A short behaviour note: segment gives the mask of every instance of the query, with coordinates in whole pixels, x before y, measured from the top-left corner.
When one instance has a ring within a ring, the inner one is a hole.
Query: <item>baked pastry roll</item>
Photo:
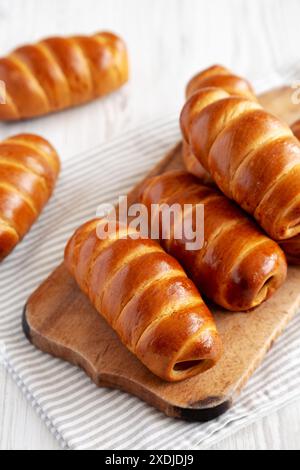
[[[212,177],[214,181],[225,195],[236,202],[246,211],[252,215],[272,239],[280,241],[296,237],[300,232],[300,145],[288,125],[264,110],[257,102],[238,96],[231,96],[224,88],[211,86],[199,89],[192,95],[183,108],[180,121],[184,138],[192,148],[192,152]]]
[[[204,207],[204,227],[197,227],[195,218],[190,217],[191,212],[182,210],[178,217],[173,217],[171,235],[168,239],[163,240],[163,230],[160,230],[161,245],[180,262],[196,285],[202,293],[219,305],[231,311],[243,311],[251,309],[259,305],[267,299],[282,285],[286,278],[287,266],[284,254],[278,245],[264,234],[239,208],[220,193],[217,189],[200,184],[196,178],[184,171],[171,171],[151,179],[144,185],[141,196],[141,200],[149,209],[155,205],[161,205],[166,204],[169,208],[176,204],[183,208],[189,203],[192,207],[192,213],[196,214],[196,207],[202,203]],[[203,247],[195,250],[187,249],[187,243],[191,241],[185,235],[184,220],[189,216],[195,231],[204,229],[204,238]],[[156,209],[161,227],[161,212]],[[178,233],[178,226],[183,228],[179,233],[179,237],[174,235]]]
[[[283,240],[280,244],[286,255],[289,263],[292,264],[299,265],[300,263],[300,234],[290,239],[284,240]],[[298,119],[291,127],[291,129],[299,141],[300,139],[300,122]]]
[[[187,276],[177,261],[163,251],[157,242],[147,239],[140,239],[136,231],[117,223],[115,228],[109,235],[105,233],[107,221],[102,219],[95,219],[85,224],[77,230],[66,247],[65,262],[70,272],[96,309],[115,330],[126,347],[142,361],[154,374],[167,381],[178,381],[204,371],[215,365],[221,355],[221,343],[213,318],[193,283]]]
[[[12,121],[39,116],[82,104],[107,94],[121,87],[128,79],[128,61],[126,47],[122,39],[112,33],[102,32],[91,36],[53,37],[45,39],[35,44],[19,47],[6,57],[0,59],[0,80],[4,82],[6,89],[6,104],[0,105],[0,120]]]
[[[21,134],[0,142],[0,260],[6,257],[24,237],[38,217],[52,194],[60,169],[60,163],[59,158],[55,150],[49,142],[39,136],[30,134]]]

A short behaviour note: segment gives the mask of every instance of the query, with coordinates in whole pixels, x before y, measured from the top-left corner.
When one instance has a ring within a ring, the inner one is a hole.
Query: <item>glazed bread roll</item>
[[[99,235],[99,230],[106,225],[106,220],[95,219],[79,228],[66,247],[65,256],[65,263],[81,289],[88,297],[97,310],[115,330],[124,344],[134,354],[155,374],[166,381],[178,381],[209,369],[217,362],[221,353],[221,342],[213,318],[193,283],[189,280],[178,262],[164,252],[157,242],[147,239],[138,239],[136,231],[118,224],[110,236]]]
[[[26,45],[15,50],[9,55],[0,60],[0,79],[6,84],[6,104],[0,106],[0,120],[16,120],[43,115],[87,102],[116,90],[128,80],[128,62],[126,48],[124,42],[114,34],[106,32],[102,32],[92,36],[54,37],[49,38],[32,45]]]
[[[248,81],[236,75],[233,75],[231,71],[220,65],[214,65],[206,70],[195,75],[189,82],[186,88],[186,98],[188,99],[198,90],[205,87],[220,87],[226,91],[231,95],[244,97],[254,101],[257,101],[256,97],[252,88]],[[183,140],[182,154],[185,167],[190,173],[198,177],[203,183],[212,182],[212,178],[192,152],[192,150],[187,142]]]
[[[22,134],[10,138],[0,143],[0,260],[7,256],[22,239],[36,220],[53,192],[54,186],[59,173],[60,165],[58,155],[50,143],[36,135]]]
[[[300,265],[300,235],[297,235],[297,236],[290,239],[285,240],[280,243],[280,245],[285,252],[289,263],[291,264]],[[297,120],[291,127],[292,131],[299,141],[300,139],[300,120]]]
[[[196,178],[184,171],[172,171],[150,179],[143,189],[141,199],[149,210],[152,204],[180,205],[191,204],[194,211],[197,205],[204,204],[204,243],[202,248],[195,250],[187,250],[187,240],[184,235],[177,240],[174,235],[177,224],[182,224],[182,218],[189,216],[182,211],[180,218],[174,218],[170,240],[161,240],[162,246],[181,263],[202,293],[219,305],[231,311],[240,311],[252,309],[270,297],[283,283],[286,277],[287,267],[285,256],[277,244],[262,233],[256,225],[236,206],[220,193],[217,189],[200,184]]]
[[[225,89],[216,87],[202,88],[193,94],[185,105],[181,114],[181,127],[184,138],[191,147],[194,154],[225,195],[234,200],[257,220],[263,229],[275,240],[287,240],[300,234],[300,145],[287,124],[265,111],[257,102],[238,96],[231,96]]]

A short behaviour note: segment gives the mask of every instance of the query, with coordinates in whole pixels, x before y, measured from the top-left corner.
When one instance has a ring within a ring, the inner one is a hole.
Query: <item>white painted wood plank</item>
[[[11,377],[7,373],[0,365],[0,450],[30,450],[39,449],[44,450],[48,449],[51,450],[60,449],[59,445],[44,423],[35,412],[21,391]]]
[[[288,450],[300,450],[300,399],[299,401],[286,407],[279,411],[245,428],[233,435],[213,446],[212,450]]]
[[[131,61],[131,84],[120,92],[108,98],[83,107],[33,121],[10,125],[0,125],[0,139],[21,131],[37,132],[50,139],[57,148],[64,160],[79,152],[99,144],[117,134],[144,121],[173,111],[178,112],[182,104],[185,83],[194,72],[215,62],[223,63],[259,83],[275,71],[282,71],[298,60],[300,3],[295,0],[211,0],[90,0],[0,0],[0,56],[19,44],[53,34],[86,33],[104,29],[114,30],[127,40]],[[57,449],[57,443],[9,376],[0,366],[0,449]],[[300,447],[300,405],[300,401],[266,418],[218,444],[214,449],[287,449]]]

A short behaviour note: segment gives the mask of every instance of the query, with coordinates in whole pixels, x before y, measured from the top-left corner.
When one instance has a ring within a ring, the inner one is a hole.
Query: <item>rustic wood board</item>
[[[170,416],[191,420],[206,421],[215,418],[229,409],[274,342],[300,308],[300,267],[289,267],[287,282],[273,297],[254,311],[246,313],[231,313],[212,307],[224,345],[224,355],[215,368],[203,374],[176,384],[166,383],[153,375],[123,346],[114,332],[93,308],[89,301],[80,291],[62,263],[55,271],[31,296],[24,310],[23,321],[24,333],[35,346],[43,351],[82,367],[98,387],[118,388],[135,395]],[[264,94],[260,99],[267,108],[290,123],[300,117],[300,107],[291,104],[291,89],[281,88]],[[179,144],[152,170],[151,175],[159,174],[172,168],[181,168],[181,145]],[[129,200],[134,203],[143,181],[130,194]]]

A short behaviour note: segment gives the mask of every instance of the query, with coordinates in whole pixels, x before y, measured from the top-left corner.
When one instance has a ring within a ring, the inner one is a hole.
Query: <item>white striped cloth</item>
[[[87,219],[94,216],[97,206],[104,202],[114,202],[119,195],[123,195],[180,139],[176,118],[156,120],[154,124],[146,124],[137,131],[132,131],[107,144],[78,156],[64,164],[63,172],[54,196],[38,222],[26,238],[0,267],[0,344],[3,363],[36,410],[63,447],[74,449],[175,449],[179,450],[204,448],[262,416],[290,402],[299,396],[300,378],[300,316],[296,317],[286,332],[276,344],[230,411],[216,420],[206,424],[186,422],[169,418],[136,398],[119,391],[97,388],[83,372],[75,367],[36,350],[24,337],[21,326],[22,311],[28,297],[62,259],[64,246],[74,229]]]

